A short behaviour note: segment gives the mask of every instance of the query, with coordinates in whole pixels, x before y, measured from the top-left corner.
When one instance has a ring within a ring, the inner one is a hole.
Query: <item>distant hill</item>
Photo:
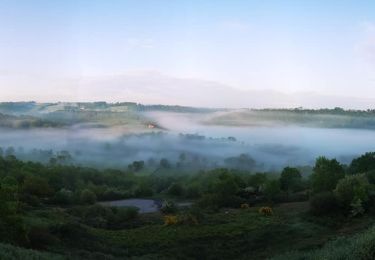
[[[15,128],[54,127],[70,126],[76,124],[84,124],[88,123],[98,127],[119,126],[125,126],[139,129],[146,128],[150,125],[154,126],[159,125],[150,118],[146,116],[141,112],[158,111],[184,113],[206,113],[216,111],[212,109],[187,107],[183,106],[151,105],[145,105],[132,102],[120,102],[116,103],[98,102],[67,102],[47,103],[25,102],[5,102],[0,104],[0,127]]]
[[[346,128],[369,129],[375,129],[375,110],[345,110],[340,108],[330,109],[319,109],[315,110],[295,108],[297,109],[249,109],[233,110],[222,113],[217,113],[203,122],[206,124],[213,125],[236,126],[270,126],[291,125],[295,125],[307,127],[328,128]]]
[[[2,114],[0,112],[0,127],[10,128],[25,129],[33,128],[50,127],[57,127],[62,126],[62,124],[41,119],[36,117],[30,116],[18,116]]]
[[[206,114],[202,123],[210,125],[237,126],[259,126],[292,125],[323,128],[344,128],[375,129],[375,110],[345,110],[341,108],[327,109],[305,109],[301,108],[287,109],[221,109],[201,108],[173,105],[147,105],[131,102],[119,102],[115,103],[99,102],[67,102],[47,103],[25,102],[6,102],[0,104],[0,127],[27,129],[27,128],[46,127],[58,127],[69,126],[77,124],[91,124],[91,127],[125,126],[137,130],[147,129],[151,125],[155,126],[160,125],[157,118],[153,118],[152,114],[143,112],[150,112],[154,111],[161,112],[186,113],[193,114]]]

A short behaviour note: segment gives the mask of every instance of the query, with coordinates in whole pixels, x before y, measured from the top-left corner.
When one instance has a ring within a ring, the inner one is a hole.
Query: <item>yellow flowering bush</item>
[[[164,218],[164,225],[168,226],[173,225],[179,224],[178,223],[178,217],[174,215],[166,215]]]

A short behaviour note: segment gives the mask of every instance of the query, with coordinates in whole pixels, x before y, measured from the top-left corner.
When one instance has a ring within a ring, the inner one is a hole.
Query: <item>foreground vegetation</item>
[[[342,237],[333,241],[329,242],[321,249],[314,250],[310,252],[295,252],[289,253],[272,259],[276,260],[281,260],[286,259],[291,260],[304,259],[308,260],[311,259],[325,259],[329,260],[338,259],[348,260],[353,259],[375,259],[375,228],[373,227],[368,230],[359,234],[355,235],[351,237]]]
[[[353,160],[349,166],[342,165],[334,159],[318,158],[310,176],[303,177],[299,169],[287,167],[280,173],[255,173],[232,169],[218,169],[188,174],[166,167],[165,162],[160,162],[164,167],[153,173],[141,170],[145,166],[138,162],[131,164],[127,170],[98,170],[53,162],[46,164],[19,161],[12,154],[0,158],[0,198],[2,206],[0,212],[0,234],[3,259],[17,259],[26,254],[35,259],[113,259],[127,257],[149,259],[259,259],[274,257],[278,259],[370,259],[375,253],[373,245],[375,238],[373,226],[375,170],[375,153],[369,153]],[[127,198],[150,198],[160,202],[160,212],[141,214],[133,207],[109,207],[97,202]],[[177,202],[191,202],[183,206],[177,206]],[[21,248],[28,248],[45,252],[30,251]]]

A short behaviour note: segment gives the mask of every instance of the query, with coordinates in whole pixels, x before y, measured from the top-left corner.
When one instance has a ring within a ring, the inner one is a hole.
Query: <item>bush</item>
[[[123,199],[127,197],[126,194],[122,193],[122,192],[115,189],[106,189],[104,193],[101,195],[99,199],[102,200],[106,201],[117,200]]]
[[[54,203],[62,205],[68,205],[72,204],[74,200],[73,193],[70,191],[66,189],[61,189],[60,191],[56,192],[55,197],[54,195],[53,201]]]
[[[45,249],[49,246],[57,242],[57,238],[51,234],[47,227],[37,226],[39,227],[31,227],[27,235],[28,239],[30,242],[31,247],[35,249]]]
[[[26,204],[33,207],[36,207],[41,205],[41,200],[36,196],[28,194],[23,193],[22,195],[21,193],[19,197],[20,201],[21,201]]]
[[[201,199],[198,200],[197,205],[199,207],[203,209],[208,209],[215,210],[215,211],[219,209],[220,199],[220,198],[218,195],[214,194],[204,194]]]
[[[351,210],[351,216],[354,217],[359,216],[364,214],[365,210],[363,207],[363,203],[361,199],[357,199],[355,200],[350,204]]]
[[[22,189],[24,193],[39,197],[46,197],[52,194],[53,192],[46,179],[41,178],[36,176],[30,176],[26,177],[22,186]]]
[[[375,170],[371,170],[371,171],[365,173],[365,175],[367,178],[370,184],[374,185],[375,183]]]
[[[91,206],[87,208],[84,214],[84,223],[90,226],[100,228],[107,228],[108,224],[112,222],[115,218],[113,213],[111,209],[107,207],[100,205],[96,204]]]
[[[221,207],[238,208],[240,208],[241,204],[245,203],[246,200],[238,196],[230,195],[226,196],[220,196],[219,201],[219,202],[218,206]]]
[[[164,218],[164,225],[168,226],[173,225],[179,224],[178,223],[178,217],[174,215],[166,215]]]
[[[198,218],[192,214],[185,212],[186,213],[179,214],[178,217],[178,224],[187,225],[197,225],[198,223]]]
[[[142,185],[139,185],[135,191],[135,196],[140,197],[147,197],[152,196],[154,192],[153,191],[151,187],[152,186],[149,186],[145,184],[140,184]]]
[[[351,204],[356,203],[358,204],[358,201],[365,203],[369,200],[370,184],[364,174],[358,175],[348,176],[343,179],[339,181],[334,192],[335,195],[343,208],[347,209],[347,210],[351,208]]]
[[[116,207],[112,208],[113,213],[114,211],[116,221],[119,222],[123,222],[135,219],[138,217],[139,213],[139,209],[135,207],[125,207],[123,208]]]
[[[336,198],[332,192],[323,192],[316,194],[310,198],[310,208],[311,212],[315,215],[326,215],[335,214],[339,208],[339,204]]]
[[[183,195],[184,191],[184,190],[181,184],[177,183],[174,183],[170,185],[167,191],[167,194],[171,196],[178,197]]]
[[[176,204],[172,201],[164,201],[161,206],[160,211],[164,214],[174,214],[178,212],[178,208]]]
[[[279,181],[277,180],[273,180],[266,182],[264,189],[264,194],[267,199],[267,200],[272,201],[276,201],[278,196],[279,196],[281,192],[280,185]]]
[[[91,191],[87,189],[86,189],[81,192],[80,199],[81,203],[86,204],[93,204],[95,203],[97,199],[95,193],[94,193]]]

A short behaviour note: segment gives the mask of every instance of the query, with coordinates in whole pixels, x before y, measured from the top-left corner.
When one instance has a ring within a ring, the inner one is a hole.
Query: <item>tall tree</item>
[[[284,168],[281,174],[280,181],[280,186],[281,190],[289,192],[293,192],[297,190],[301,186],[302,176],[300,172],[297,168],[289,167],[285,167],[287,168]]]
[[[313,174],[311,175],[312,187],[314,193],[326,191],[333,191],[337,185],[338,181],[344,177],[344,169],[340,163],[335,159],[328,159],[325,157],[319,157],[316,161],[315,165],[313,169]]]

